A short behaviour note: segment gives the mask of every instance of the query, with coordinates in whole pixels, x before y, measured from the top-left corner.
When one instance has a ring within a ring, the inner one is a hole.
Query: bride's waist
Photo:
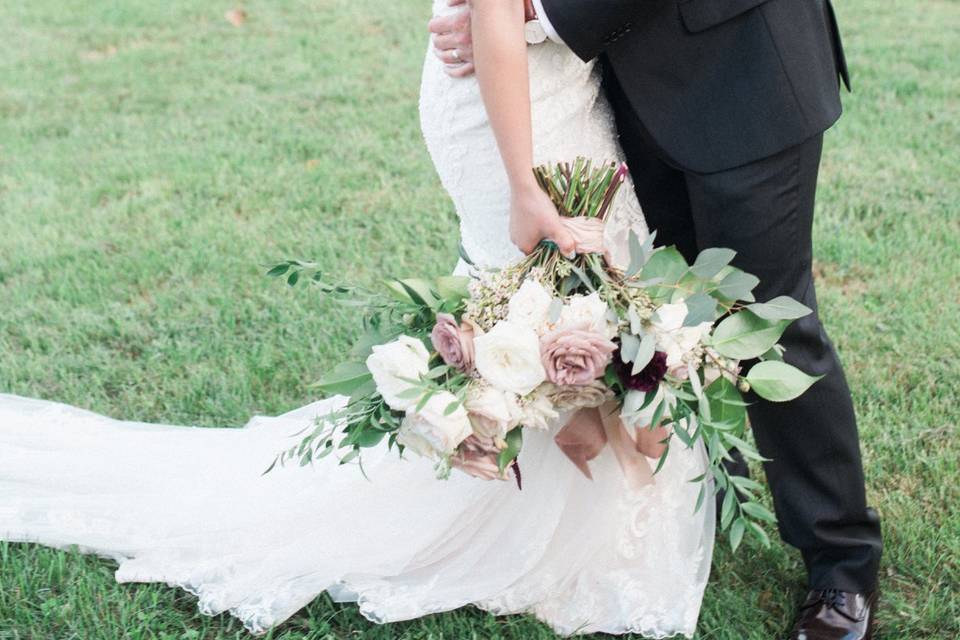
[[[544,43],[529,47],[530,89],[531,106],[535,126],[540,122],[574,121],[578,118],[589,118],[596,103],[600,88],[599,72],[592,64],[585,64],[564,46],[554,43]],[[448,77],[443,63],[429,51],[424,67],[420,99],[422,111],[433,112],[438,119],[477,120],[474,124],[486,124],[486,116],[476,77],[456,78]]]
[[[555,93],[561,91],[569,92],[582,91],[585,87],[598,86],[600,81],[595,61],[584,62],[566,46],[548,40],[538,44],[528,45],[527,52],[529,78],[532,97],[541,92]],[[433,53],[432,48],[427,53],[424,71],[424,76],[454,90],[470,90],[478,91],[476,77],[471,75],[465,78],[453,78],[446,73],[445,64]]]

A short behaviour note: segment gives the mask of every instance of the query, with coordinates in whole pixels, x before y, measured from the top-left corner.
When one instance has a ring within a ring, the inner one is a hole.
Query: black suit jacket
[[[644,125],[664,152],[679,166],[697,172],[713,172],[739,166],[777,153],[826,130],[841,114],[838,74],[849,88],[849,79],[834,12],[829,0],[543,0],[544,11],[561,38],[585,61],[604,55]]]

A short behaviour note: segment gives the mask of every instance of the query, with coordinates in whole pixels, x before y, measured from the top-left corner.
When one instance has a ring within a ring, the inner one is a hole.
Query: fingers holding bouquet
[[[601,254],[610,266],[622,268],[618,261],[611,260],[618,251],[612,251],[605,236],[606,218],[617,192],[624,182],[627,174],[627,165],[610,164],[593,167],[591,163],[579,159],[573,164],[556,165],[552,172],[546,167],[538,167],[534,172],[536,182],[513,193],[510,228],[512,241],[527,255],[533,253],[543,240],[552,242],[564,257],[571,259],[578,255]],[[576,195],[572,198],[559,195],[573,186],[570,190]]]
[[[543,240],[548,240],[554,243],[563,256],[573,256],[577,251],[577,241],[571,229],[565,224],[553,202],[547,194],[534,183],[530,187],[514,191],[511,202],[510,233],[511,241],[524,253],[528,255],[535,251]]]

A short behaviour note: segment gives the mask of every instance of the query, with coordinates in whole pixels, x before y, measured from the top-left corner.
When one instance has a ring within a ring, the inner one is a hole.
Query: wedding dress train
[[[344,398],[330,398],[277,417],[256,417],[243,429],[207,429],[120,421],[57,403],[0,394],[0,539],[80,549],[116,560],[118,582],[166,582],[194,593],[206,615],[230,611],[252,632],[261,633],[285,620],[326,589],[338,601],[357,601],[363,615],[377,623],[404,620],[472,604],[497,614],[532,613],[563,635],[586,632],[638,633],[655,639],[694,632],[711,561],[714,519],[712,500],[694,514],[698,484],[687,482],[705,469],[703,451],[675,446],[653,484],[631,492],[609,449],[592,463],[594,480],[587,480],[544,432],[529,431],[520,458],[524,479],[522,492],[511,482],[483,482],[454,471],[449,481],[437,481],[431,463],[380,449],[364,452],[365,477],[354,464],[341,467],[330,457],[308,469],[283,468],[261,475],[276,453],[292,443],[291,435],[343,404]],[[460,214],[464,246],[476,263],[495,266],[517,256],[507,237],[508,189],[474,80],[450,80],[429,53],[423,76],[421,111],[425,137],[438,171]],[[559,45],[547,43],[529,49],[537,161],[571,159],[579,154],[600,160],[620,158],[609,110],[599,90],[596,70]],[[624,189],[610,233],[643,229],[641,211],[630,189]]]

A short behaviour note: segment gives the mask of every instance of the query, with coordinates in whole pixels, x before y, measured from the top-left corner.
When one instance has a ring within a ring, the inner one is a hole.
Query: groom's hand
[[[429,31],[433,34],[433,41],[434,53],[445,65],[446,74],[459,78],[468,76],[474,73],[473,54],[471,31],[471,15],[468,7],[464,6],[462,10],[453,14],[433,17],[428,24]],[[459,6],[467,4],[467,0],[448,0],[448,6]]]

